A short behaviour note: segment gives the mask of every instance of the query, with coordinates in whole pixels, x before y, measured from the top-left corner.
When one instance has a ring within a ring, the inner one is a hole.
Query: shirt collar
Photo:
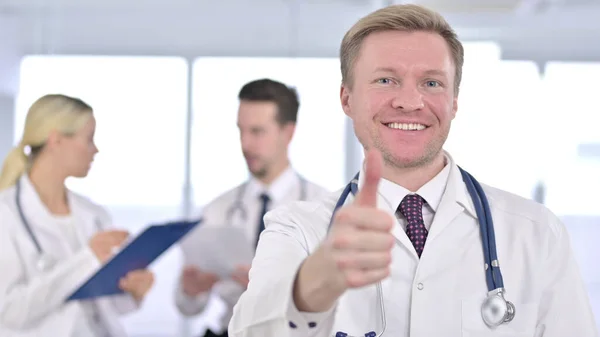
[[[421,196],[425,200],[432,211],[436,212],[446,192],[449,193],[446,197],[451,198],[450,201],[454,201],[461,205],[471,216],[476,217],[474,209],[473,203],[467,191],[459,169],[450,155],[444,151],[445,162],[446,164],[442,170],[432,179],[415,192]],[[385,199],[393,208],[397,208],[405,196],[412,192],[407,189],[386,179],[381,179],[378,190],[379,195]],[[362,186],[364,182],[364,164],[360,172],[358,186]]]
[[[418,190],[414,192],[422,197],[433,212],[436,212],[445,189],[448,180],[450,169],[450,167],[447,163],[442,170],[431,180],[424,185]],[[379,192],[394,208],[398,207],[406,195],[413,193],[413,192],[393,182],[383,178],[380,182]]]
[[[248,197],[258,199],[261,194],[266,193],[270,198],[270,200],[276,202],[282,200],[289,192],[290,187],[298,182],[299,178],[294,169],[290,166],[279,175],[271,184],[267,186],[255,177],[251,178],[248,183]]]

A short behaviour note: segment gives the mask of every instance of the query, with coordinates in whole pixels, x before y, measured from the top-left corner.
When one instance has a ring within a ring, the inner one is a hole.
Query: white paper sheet
[[[245,232],[240,228],[229,226],[208,226],[196,228],[197,233],[193,233],[194,237],[193,246],[188,245],[185,247],[190,262],[202,270],[212,272],[218,275],[222,278],[229,278],[237,265],[250,265],[254,255],[254,245],[249,242]]]

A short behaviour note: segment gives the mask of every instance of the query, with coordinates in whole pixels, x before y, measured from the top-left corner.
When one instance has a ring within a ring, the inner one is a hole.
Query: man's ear
[[[458,98],[456,95],[453,100],[452,117],[452,119],[454,119],[456,115],[458,108]]]
[[[295,131],[296,123],[290,122],[283,125],[282,128],[285,135],[287,144],[289,145],[291,142],[295,133]]]
[[[347,116],[351,117],[351,113],[350,98],[350,94],[351,94],[350,90],[346,85],[342,84],[340,88],[340,99],[342,108],[344,112]]]

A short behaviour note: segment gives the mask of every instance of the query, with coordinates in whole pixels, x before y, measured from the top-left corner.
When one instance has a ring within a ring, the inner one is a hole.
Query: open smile
[[[394,129],[406,131],[420,131],[424,130],[429,127],[428,126],[420,123],[404,123],[393,122],[389,123],[383,123],[385,126],[391,129]]]

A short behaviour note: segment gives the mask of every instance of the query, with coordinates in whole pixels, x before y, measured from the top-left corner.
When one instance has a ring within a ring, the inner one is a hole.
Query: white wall
[[[14,106],[14,100],[12,96],[0,93],[0,158],[5,158],[10,150],[14,137],[14,113],[15,109]]]
[[[0,9],[0,156],[4,158],[12,146],[14,137],[14,114],[15,110],[14,106],[15,100],[14,98],[18,87],[19,61],[22,55],[22,53],[18,47],[15,20],[11,20],[2,15]]]

